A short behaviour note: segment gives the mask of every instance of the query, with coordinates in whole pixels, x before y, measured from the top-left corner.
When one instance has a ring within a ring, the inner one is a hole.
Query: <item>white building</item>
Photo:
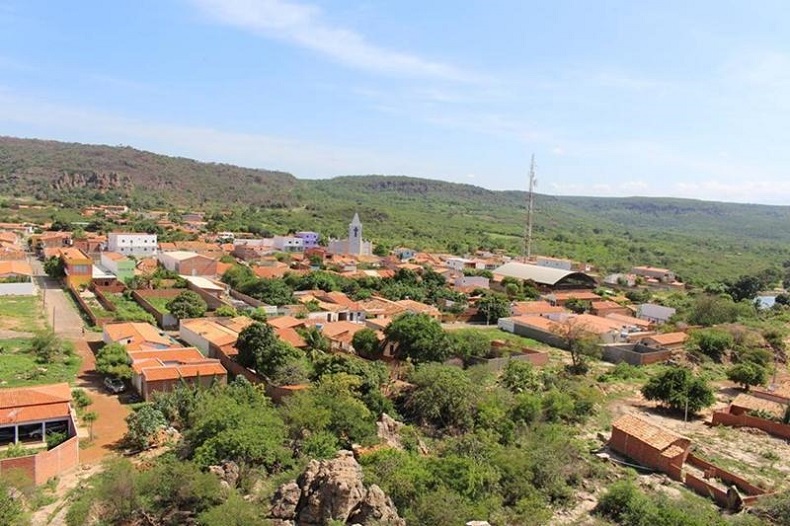
[[[300,252],[304,250],[304,239],[296,236],[274,236],[273,241],[273,247],[277,250],[285,252]]]
[[[328,251],[333,254],[368,256],[372,255],[372,243],[368,241],[364,241],[362,235],[362,224],[356,212],[349,226],[349,234],[347,239],[337,240],[332,240],[329,242]]]
[[[110,252],[116,252],[128,256],[135,256],[139,257],[154,256],[158,253],[158,243],[156,234],[136,233],[117,233],[113,232],[108,234],[107,250]]]

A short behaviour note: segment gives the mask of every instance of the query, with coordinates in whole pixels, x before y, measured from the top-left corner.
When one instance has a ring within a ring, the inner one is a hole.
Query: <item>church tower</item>
[[[363,251],[362,226],[358,215],[356,212],[350,224],[349,223],[348,246],[348,254],[361,255]]]

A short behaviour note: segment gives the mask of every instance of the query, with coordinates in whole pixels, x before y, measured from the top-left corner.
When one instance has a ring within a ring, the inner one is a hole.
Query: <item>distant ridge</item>
[[[125,146],[102,146],[0,136],[0,195],[9,198],[34,198],[76,208],[90,202],[124,202],[140,208],[196,207],[209,211],[248,210],[247,219],[273,230],[322,229],[329,234],[342,235],[353,214],[357,211],[366,227],[366,234],[380,242],[462,252],[478,247],[503,248],[515,254],[520,253],[526,210],[526,191],[492,191],[477,186],[403,176],[370,175],[337,177],[323,180],[300,180],[289,173],[202,162],[146,152]],[[586,261],[619,262],[617,269],[631,262],[675,267],[685,275],[730,275],[738,269],[748,270],[748,266],[777,264],[790,259],[790,207],[713,202],[688,199],[635,197],[621,198],[579,197],[536,195],[535,252]],[[703,268],[703,262],[716,262],[715,268]]]

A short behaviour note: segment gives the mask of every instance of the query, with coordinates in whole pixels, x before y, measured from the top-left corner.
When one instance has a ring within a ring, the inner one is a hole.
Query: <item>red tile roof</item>
[[[0,389],[0,425],[38,421],[68,416],[70,412],[69,403],[71,399],[71,393],[70,386],[66,383],[29,387]]]
[[[660,451],[663,451],[673,445],[679,440],[685,438],[656,425],[633,414],[625,414],[612,424],[613,429],[618,429],[630,436]]]

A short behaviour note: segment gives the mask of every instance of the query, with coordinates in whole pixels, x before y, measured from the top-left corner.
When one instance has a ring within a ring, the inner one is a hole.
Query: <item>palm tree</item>
[[[88,424],[89,428],[89,441],[93,441],[94,437],[93,432],[93,426],[94,422],[98,419],[98,413],[91,411],[83,414],[82,419],[84,423]]]

